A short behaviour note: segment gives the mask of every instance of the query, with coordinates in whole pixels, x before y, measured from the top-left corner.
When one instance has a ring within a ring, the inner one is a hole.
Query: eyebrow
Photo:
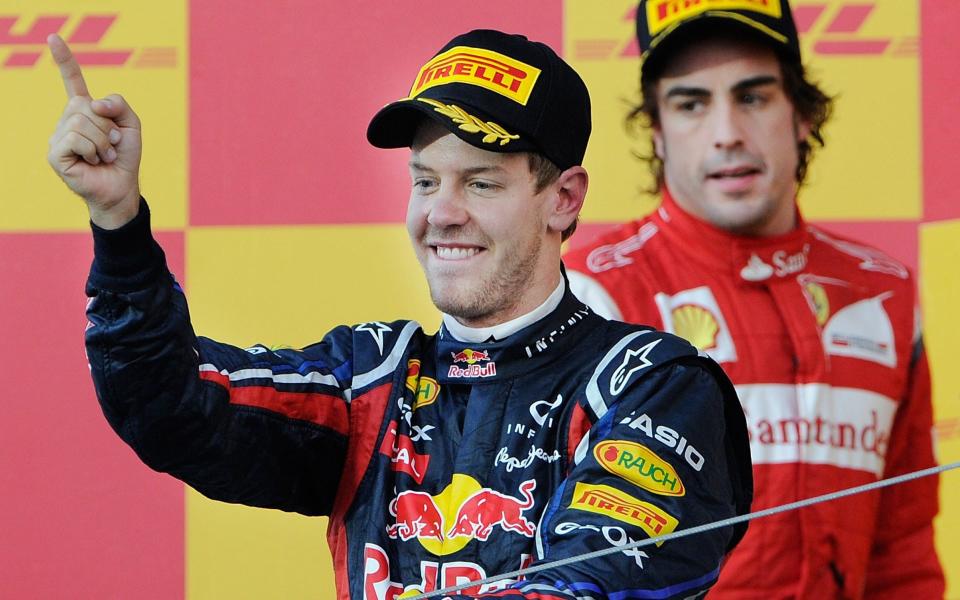
[[[710,93],[707,89],[695,87],[676,86],[669,89],[665,95],[666,99],[679,96],[688,97],[709,97]]]
[[[478,166],[465,168],[461,170],[461,174],[468,176],[485,173],[498,172],[504,172],[505,170],[502,166],[496,165],[482,165]],[[434,170],[416,160],[412,160],[408,163],[410,169],[420,171],[431,172]]]
[[[738,92],[757,87],[779,83],[778,77],[770,75],[759,75],[761,76],[752,77],[738,82],[732,86],[731,91]],[[666,99],[679,96],[703,98],[711,96],[711,92],[705,88],[682,86],[676,86],[669,89],[665,95]]]
[[[772,75],[761,75],[740,81],[731,88],[731,91],[741,91],[752,88],[779,83],[779,79]]]

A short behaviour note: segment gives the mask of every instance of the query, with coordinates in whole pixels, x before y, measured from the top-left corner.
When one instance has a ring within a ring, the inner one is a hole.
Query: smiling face
[[[784,89],[780,66],[774,51],[767,46],[753,41],[718,37],[689,44],[672,56],[656,86],[659,122],[653,133],[656,153],[663,160],[665,181],[676,202],[689,213],[718,227],[743,235],[764,236],[786,233],[794,227],[796,219],[794,202],[797,188],[798,143],[809,135],[809,125],[800,121]]]
[[[572,209],[563,190],[570,172],[582,172],[582,168],[574,167],[562,174],[559,180],[537,192],[527,154],[490,152],[471,146],[433,122],[423,122],[413,142],[410,164],[412,189],[408,206],[407,228],[416,253],[427,278],[433,302],[442,311],[453,316],[463,324],[476,327],[499,324],[531,311],[546,299],[560,281],[560,233],[576,219],[582,196]],[[583,171],[582,182],[585,191],[586,179]]]

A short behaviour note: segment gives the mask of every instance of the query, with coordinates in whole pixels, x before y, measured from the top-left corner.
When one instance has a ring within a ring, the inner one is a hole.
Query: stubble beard
[[[495,272],[485,274],[479,282],[467,289],[449,289],[443,282],[433,282],[428,276],[431,298],[435,306],[444,313],[465,321],[482,321],[500,314],[510,313],[523,299],[524,287],[531,285],[542,248],[542,238],[534,237],[528,247],[512,249],[513,253],[507,255],[507,260],[496,266]]]

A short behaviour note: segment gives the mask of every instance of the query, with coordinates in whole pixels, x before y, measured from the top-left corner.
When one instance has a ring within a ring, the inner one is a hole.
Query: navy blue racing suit
[[[94,229],[95,257],[88,283],[86,347],[97,393],[108,422],[150,468],[174,475],[211,499],[329,517],[328,538],[334,558],[338,598],[378,600],[453,585],[591,551],[622,547],[634,541],[748,512],[753,492],[745,419],[732,387],[717,365],[678,337],[651,329],[602,319],[567,290],[556,310],[499,342],[463,343],[443,328],[429,335],[415,321],[374,322],[338,327],[304,349],[237,348],[194,335],[182,289],[167,270],[163,253],[151,236],[147,204],[142,201],[138,217],[117,231]],[[540,598],[698,598],[717,578],[724,557],[746,530],[740,525],[549,569],[515,581],[474,586],[455,597]]]

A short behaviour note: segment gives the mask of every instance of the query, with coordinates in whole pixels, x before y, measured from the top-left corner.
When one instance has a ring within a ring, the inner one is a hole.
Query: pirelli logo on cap
[[[570,508],[602,515],[642,528],[650,537],[668,534],[674,531],[679,522],[676,518],[654,505],[638,499],[615,488],[606,485],[577,482],[575,488]]]
[[[781,8],[779,0],[654,0],[647,3],[647,19],[648,29],[651,36],[678,22],[710,10],[748,10],[764,14],[776,18],[781,18]]]
[[[438,55],[421,68],[408,97],[413,98],[430,88],[455,82],[479,86],[504,96],[522,105],[526,105],[541,70],[499,53],[484,49],[462,46],[458,46]]]

